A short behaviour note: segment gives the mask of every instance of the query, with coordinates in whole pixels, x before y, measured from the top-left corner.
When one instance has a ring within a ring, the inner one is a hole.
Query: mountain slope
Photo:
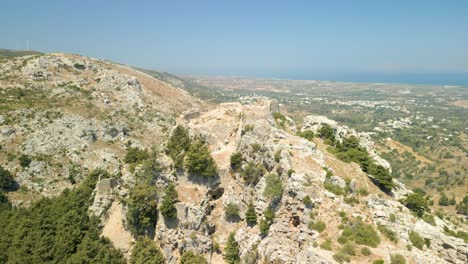
[[[192,97],[186,92],[129,67],[105,61],[65,54],[48,54],[14,58],[3,60],[0,69],[0,141],[2,145],[0,161],[8,169],[16,172],[16,180],[24,191],[13,195],[19,200],[31,198],[24,193],[56,194],[82,178],[84,171],[99,167],[114,171],[119,171],[119,159],[128,144],[149,145],[161,143],[175,123],[175,118],[182,112],[188,109],[202,107],[204,103]],[[29,165],[21,167],[18,158],[22,156],[32,159]]]

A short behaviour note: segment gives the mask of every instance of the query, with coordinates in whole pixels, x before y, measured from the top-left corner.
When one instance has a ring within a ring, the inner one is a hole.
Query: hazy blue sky
[[[430,73],[468,75],[468,1],[393,0],[291,1],[239,1],[205,0],[179,1],[87,1],[16,0],[0,2],[0,48],[24,49],[28,39],[31,49],[49,52],[57,51],[82,54],[138,66],[181,74],[209,74],[240,75],[303,78],[331,78],[350,75],[423,74]]]

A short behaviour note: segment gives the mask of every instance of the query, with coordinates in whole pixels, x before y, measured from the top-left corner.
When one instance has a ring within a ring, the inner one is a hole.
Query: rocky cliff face
[[[0,75],[0,163],[14,173],[21,189],[8,195],[15,204],[26,203],[42,195],[54,195],[67,187],[72,187],[92,168],[104,168],[115,176],[111,179],[102,179],[97,185],[90,212],[101,219],[104,234],[122,251],[129,254],[134,242],[125,219],[127,194],[135,183],[135,176],[139,169],[124,163],[123,158],[129,146],[148,148],[155,146],[159,149],[158,162],[162,169],[155,176],[156,184],[161,190],[171,182],[175,183],[178,196],[176,219],[167,221],[160,215],[155,225],[154,240],[160,246],[168,263],[178,263],[182,252],[189,250],[202,254],[210,263],[224,263],[223,252],[229,235],[234,231],[242,263],[333,263],[338,262],[367,263],[379,258],[390,264],[391,255],[400,254],[410,263],[466,263],[468,259],[468,246],[462,239],[447,235],[444,229],[463,230],[463,226],[456,226],[435,216],[432,226],[414,215],[397,200],[411,193],[398,182],[391,197],[379,190],[357,164],[343,162],[327,151],[322,139],[308,140],[296,135],[296,131],[318,131],[323,124],[333,126],[338,140],[351,135],[356,136],[375,162],[389,169],[388,163],[377,155],[370,138],[324,117],[307,116],[301,128],[297,128],[291,119],[274,113],[281,110],[274,101],[260,98],[255,104],[224,103],[211,110],[202,102],[170,84],[125,66],[63,53],[1,60]],[[207,143],[218,168],[218,176],[208,179],[200,179],[174,168],[172,160],[164,154],[166,140],[177,123],[189,128],[191,137],[198,137]],[[348,229],[359,225],[366,227],[363,237],[375,235],[380,242],[367,246],[357,238],[342,241]],[[412,245],[409,235],[411,231],[418,233],[426,244],[420,249]],[[226,217],[226,205],[234,205],[240,210],[237,219]],[[250,202],[257,217],[257,224],[247,224],[247,212]],[[237,168],[231,167],[230,156],[239,152],[243,158]],[[20,164],[20,156],[30,157],[29,165]],[[360,253],[364,247],[370,247],[370,254]]]

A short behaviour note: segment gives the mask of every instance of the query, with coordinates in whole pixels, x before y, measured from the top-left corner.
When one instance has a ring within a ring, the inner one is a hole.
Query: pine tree
[[[151,239],[145,237],[145,238],[138,240],[132,252],[130,259],[130,264],[143,264],[147,263],[158,264],[164,264],[165,260],[164,256],[160,250],[156,245]]]
[[[263,218],[261,219],[259,229],[260,227],[260,233],[263,235],[267,235],[270,227],[274,220],[275,216],[274,212],[270,206],[266,208],[266,209],[264,212]]]
[[[173,131],[168,141],[167,146],[167,153],[172,159],[176,168],[183,168],[183,161],[185,153],[189,149],[190,143],[189,130],[179,124]]]
[[[215,162],[211,156],[211,153],[208,147],[201,139],[196,139],[190,146],[186,154],[184,162],[185,167],[190,174],[194,174],[203,176],[208,177],[212,177],[216,176],[217,172],[217,167]]]
[[[224,260],[229,264],[236,264],[240,263],[239,250],[239,245],[237,241],[235,239],[235,233],[233,232],[229,235],[225,249]]]
[[[255,212],[254,206],[251,200],[250,203],[248,205],[247,210],[245,216],[246,221],[248,225],[253,225],[257,224],[257,216]]]
[[[174,204],[177,203],[178,199],[178,194],[175,188],[175,185],[171,183],[166,189],[164,197],[163,196],[162,203],[160,209],[161,212],[164,217],[172,219],[177,218],[177,210]]]

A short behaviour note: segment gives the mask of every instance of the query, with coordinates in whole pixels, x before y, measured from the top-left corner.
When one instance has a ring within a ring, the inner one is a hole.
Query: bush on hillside
[[[211,153],[208,147],[204,142],[197,138],[190,146],[185,156],[184,163],[186,169],[190,174],[195,175],[200,175],[206,177],[213,177],[217,175],[217,168],[216,164],[211,155]]]
[[[175,188],[175,185],[171,183],[172,184],[169,184],[165,191],[165,194],[163,198],[162,197],[162,202],[160,208],[161,214],[165,217],[169,219],[173,219],[177,218],[177,210],[174,204],[178,202],[178,194]]]
[[[127,152],[124,158],[124,162],[128,164],[138,164],[140,163],[149,157],[149,154],[147,150],[145,149],[140,149],[136,147],[129,147],[127,150]]]
[[[172,159],[176,168],[181,169],[183,166],[183,164],[185,153],[190,147],[190,140],[189,133],[188,129],[181,125],[177,125],[174,129],[167,143],[166,152]]]
[[[413,231],[410,231],[409,234],[409,238],[412,244],[412,245],[421,250],[422,250],[425,244],[424,238],[420,236],[417,232]]]
[[[129,198],[127,202],[127,214],[126,216],[129,229],[134,236],[141,236],[147,234],[150,230],[154,228],[157,220],[157,195],[155,187],[143,184],[139,184],[134,187],[130,192]]]
[[[422,217],[427,210],[428,212],[429,208],[427,202],[423,197],[416,193],[413,193],[408,195],[405,199],[401,200],[404,205],[408,208],[414,212],[420,217]]]
[[[240,218],[239,213],[240,211],[238,205],[237,205],[234,203],[229,203],[224,206],[224,208],[225,216],[228,221],[236,221]]]
[[[242,154],[239,152],[234,152],[230,157],[230,162],[231,168],[235,171],[237,171],[241,166],[243,158]]]
[[[251,200],[247,207],[247,209],[245,215],[245,219],[247,223],[247,224],[252,226],[256,224],[257,224],[257,216],[255,211],[254,206],[252,201]]]
[[[372,247],[377,247],[380,243],[380,238],[378,234],[372,226],[373,225],[366,224],[361,221],[358,221],[352,224],[345,227],[341,235],[338,239],[339,243],[343,244],[350,241],[354,241],[358,244],[364,245]]]
[[[206,264],[208,263],[204,257],[202,255],[193,253],[192,251],[187,251],[183,253],[180,260],[180,264]]]
[[[226,244],[225,251],[223,257],[225,261],[229,264],[236,264],[240,263],[239,251],[240,247],[238,243],[235,239],[235,234],[233,231],[229,236]]]
[[[281,179],[277,174],[271,173],[266,176],[266,186],[264,190],[263,195],[273,201],[275,200],[279,200],[281,198],[283,191]]]
[[[15,184],[15,182],[12,175],[9,170],[4,169],[0,164],[0,191],[3,190],[9,190],[13,188]]]
[[[263,164],[259,164],[255,165],[254,163],[250,162],[244,167],[241,174],[243,179],[245,183],[249,185],[255,185],[263,175],[264,174],[266,170]]]
[[[148,263],[157,264],[165,264],[165,258],[163,254],[160,250],[156,245],[154,241],[146,237],[138,239],[132,251],[130,259],[130,264],[144,264]]]

